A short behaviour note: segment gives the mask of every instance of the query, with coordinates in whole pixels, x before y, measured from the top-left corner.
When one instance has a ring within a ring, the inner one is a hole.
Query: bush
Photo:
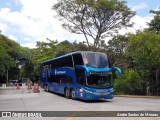
[[[126,70],[122,76],[123,77],[117,77],[119,78],[115,79],[114,84],[115,90],[115,94],[130,94],[134,95],[136,94],[140,94],[142,89],[141,78],[137,71],[136,71],[132,69],[128,70]]]

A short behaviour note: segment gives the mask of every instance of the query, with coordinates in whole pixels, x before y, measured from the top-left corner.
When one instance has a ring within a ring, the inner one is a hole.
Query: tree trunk
[[[158,68],[155,72],[156,83],[155,81],[156,85],[156,94],[157,96],[160,95],[159,91],[160,93],[160,68]]]

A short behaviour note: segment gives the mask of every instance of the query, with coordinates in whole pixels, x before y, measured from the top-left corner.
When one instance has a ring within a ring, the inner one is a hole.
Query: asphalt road
[[[4,89],[0,88],[0,111],[160,111],[160,99],[143,98],[139,98],[119,97],[113,97],[115,98],[111,100],[101,101],[95,101],[87,102],[79,100],[74,100],[68,99],[60,95],[54,93],[46,92],[42,89],[40,89],[40,93],[35,93],[34,94],[32,90],[27,90],[27,87],[21,87],[21,89],[17,91],[15,87],[9,87],[11,88]],[[57,118],[57,117],[52,118],[50,117],[46,117],[45,120],[47,119],[51,120],[55,119],[55,120],[59,119],[72,120],[87,119],[94,120],[113,119],[123,119],[121,120],[127,119],[148,120],[160,120],[160,117],[131,117],[133,118],[127,117],[111,117],[107,118],[101,117],[90,117],[86,118],[80,117],[61,117]],[[43,118],[24,118],[28,120],[39,119],[45,119]],[[9,118],[0,118],[0,119],[8,120]],[[21,118],[14,118],[16,120],[23,119]]]

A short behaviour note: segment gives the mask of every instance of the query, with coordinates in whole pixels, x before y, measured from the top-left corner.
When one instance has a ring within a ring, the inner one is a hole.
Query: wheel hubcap
[[[76,91],[72,90],[72,97],[74,100],[75,96],[75,92]]]
[[[69,95],[69,91],[67,89],[66,91],[66,97],[70,96]]]

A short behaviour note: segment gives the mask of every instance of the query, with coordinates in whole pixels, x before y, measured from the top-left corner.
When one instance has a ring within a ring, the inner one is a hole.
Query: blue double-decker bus
[[[112,99],[114,94],[113,81],[113,71],[116,69],[121,76],[121,71],[120,69],[116,67],[112,67],[108,58],[106,54],[98,52],[82,51],[78,51],[80,52],[75,52],[71,53],[49,60],[42,62],[41,65],[40,77],[41,85],[46,91],[50,91],[58,93],[63,94],[68,98],[77,99],[75,98],[86,100],[99,100]]]

